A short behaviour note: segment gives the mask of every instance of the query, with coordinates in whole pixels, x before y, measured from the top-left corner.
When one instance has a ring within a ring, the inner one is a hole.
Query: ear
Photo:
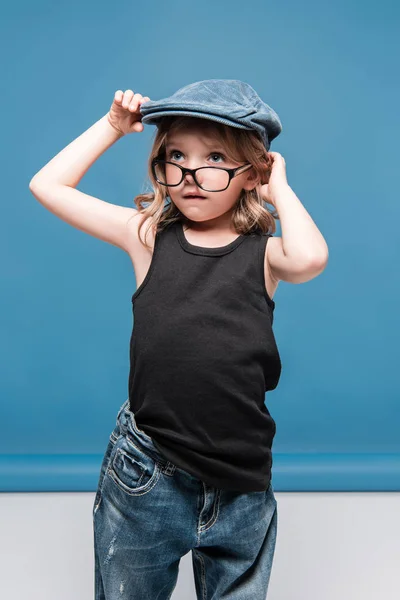
[[[249,191],[253,189],[260,183],[261,179],[254,168],[254,167],[250,169],[243,175],[246,175],[245,179],[243,183],[243,189],[247,190]]]

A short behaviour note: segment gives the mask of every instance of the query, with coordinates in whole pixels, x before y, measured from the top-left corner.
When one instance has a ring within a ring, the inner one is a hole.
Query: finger
[[[124,95],[122,90],[118,90],[115,92],[114,99],[117,103],[121,103]]]
[[[122,103],[123,108],[128,108],[134,94],[135,93],[131,90],[129,89],[125,91]]]
[[[148,102],[149,100],[150,102],[150,98],[148,97],[144,97],[142,101],[140,102],[140,106],[144,103]],[[139,109],[140,111],[140,108]]]
[[[135,93],[130,103],[129,108],[130,111],[136,111],[140,101],[142,100],[142,95],[139,93]]]

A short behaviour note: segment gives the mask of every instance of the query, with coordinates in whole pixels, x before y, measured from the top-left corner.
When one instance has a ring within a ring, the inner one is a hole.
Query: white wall
[[[267,600],[400,600],[400,492],[342,493],[324,492],[320,493],[274,492],[278,503],[278,538]],[[94,498],[93,493],[2,493],[0,497],[1,552],[0,569],[0,597],[9,600],[88,600],[94,598],[93,574],[94,570],[91,511]],[[191,600],[196,598],[192,573],[191,557],[190,553],[182,557],[177,586],[171,600]]]

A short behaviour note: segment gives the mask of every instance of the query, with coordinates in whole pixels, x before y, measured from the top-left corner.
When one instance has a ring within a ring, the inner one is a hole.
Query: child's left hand
[[[268,183],[262,185],[261,192],[264,200],[269,203],[275,206],[273,200],[281,188],[289,185],[288,184],[286,173],[286,165],[285,160],[279,152],[269,152],[269,155],[273,157],[273,162]]]

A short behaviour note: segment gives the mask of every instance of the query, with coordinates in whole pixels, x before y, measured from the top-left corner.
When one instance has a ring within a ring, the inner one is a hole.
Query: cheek
[[[221,202],[225,205],[231,206],[235,204],[240,196],[242,191],[242,186],[240,181],[232,179],[229,187],[226,191],[221,193]]]

